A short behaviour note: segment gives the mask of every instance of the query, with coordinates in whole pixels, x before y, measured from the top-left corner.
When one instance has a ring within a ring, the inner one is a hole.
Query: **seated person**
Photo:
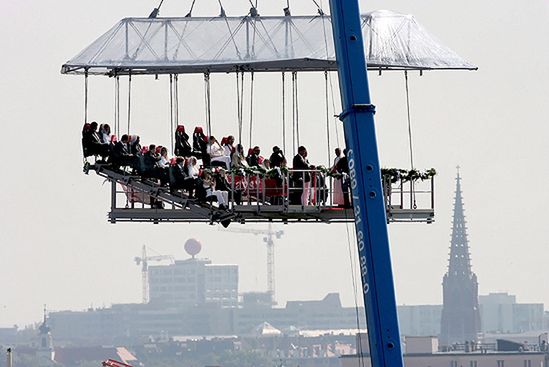
[[[111,138],[111,129],[109,125],[107,124],[101,124],[99,128],[99,137],[102,144],[110,144]]]
[[[243,153],[243,147],[240,143],[236,146],[236,150],[232,156],[231,163],[232,161],[232,167],[241,168],[248,167],[248,163]]]
[[[186,133],[183,125],[178,125],[175,134],[175,139],[174,154],[177,156],[190,157],[192,154],[192,148],[189,142],[189,137]]]
[[[148,150],[143,154],[143,167],[142,174],[144,177],[155,178],[160,178],[160,173],[157,164],[160,160],[160,156],[156,154],[156,145],[152,144],[148,146]]]
[[[130,153],[128,147],[129,139],[128,135],[124,134],[121,138],[121,140],[115,143],[113,149],[112,148],[111,160],[114,167],[117,168],[121,166],[132,166],[134,161],[135,157],[134,155]]]
[[[157,147],[156,151],[159,152],[159,159],[156,163],[156,168],[157,176],[160,180],[161,186],[166,186],[169,182],[169,174],[170,162],[168,158],[168,151],[166,147]]]
[[[156,163],[159,168],[164,168],[162,169],[169,168],[170,164],[170,162],[168,158],[168,151],[166,147],[162,147],[157,147],[157,150],[160,148],[159,155],[160,153],[160,158]]]
[[[272,168],[273,167],[280,167],[282,163],[282,162],[285,158],[283,151],[277,146],[273,146],[273,152],[270,157],[269,160]]]
[[[109,154],[109,146],[102,144],[98,133],[97,132],[98,125],[97,122],[93,122],[88,125],[85,125],[82,135],[82,144],[85,157],[96,155],[101,156],[104,160]]]
[[[140,144],[140,137],[137,135],[130,135],[129,137],[129,141],[128,146],[129,144],[129,150],[131,154],[136,155],[136,156],[141,154],[142,148]]]
[[[209,143],[207,151],[210,157],[211,165],[214,165],[214,163],[219,161],[219,164],[215,164],[217,166],[222,165],[225,169],[230,169],[230,163],[231,165],[230,157],[225,155],[225,151],[214,136],[209,137]]]
[[[242,190],[235,188],[233,191],[232,186],[227,179],[226,171],[220,170],[215,177],[215,187],[219,190],[227,192],[229,199],[234,201],[238,205],[242,205]]]
[[[247,158],[248,165],[251,167],[259,166],[261,158],[260,157],[260,150],[259,146],[255,146],[251,151],[248,157]]]
[[[189,176],[185,166],[185,159],[182,157],[176,157],[176,164],[170,167],[170,191],[173,195],[177,190],[183,189],[188,190],[189,194],[189,198],[193,198],[194,189],[196,185],[196,179]]]
[[[111,157],[114,149],[115,144],[119,141],[118,140],[117,136],[113,134],[113,135],[110,136],[109,147],[109,157]],[[110,161],[109,162],[110,164]]]
[[[199,200],[208,201],[217,201],[219,208],[223,210],[228,208],[228,191],[216,190],[216,181],[214,177],[208,172],[204,172],[200,181],[197,187],[197,196]]]
[[[82,131],[82,142],[81,140],[83,152],[84,157],[88,157],[87,147],[85,145],[86,142],[85,139],[90,133],[90,123],[84,123]]]
[[[209,161],[207,161],[209,157],[207,153],[208,139],[204,133],[202,127],[196,126],[193,135],[193,150],[192,154],[200,159],[207,160],[203,163],[206,165],[209,165]]]
[[[234,145],[235,140],[234,136],[230,135],[228,137],[224,138],[224,144],[222,143],[221,145],[223,146],[225,155],[231,158],[235,150]]]
[[[198,162],[196,157],[190,157],[187,163],[187,171],[189,176],[196,179],[199,177],[200,171],[199,167],[198,166]]]

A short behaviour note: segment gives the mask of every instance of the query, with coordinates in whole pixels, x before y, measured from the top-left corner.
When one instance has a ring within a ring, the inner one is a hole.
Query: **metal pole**
[[[358,0],[330,0],[330,5],[343,111],[339,116],[344,125],[351,184],[364,302],[366,315],[372,367],[403,367],[399,330],[388,235],[380,168],[373,115],[375,111],[370,99]]]
[[[117,194],[116,189],[116,182],[117,181],[113,180],[111,182],[111,213],[115,211],[116,209],[116,198]],[[111,223],[116,223],[116,221],[115,219],[111,217]]]
[[[129,59],[129,31],[128,24],[129,20],[125,19],[127,20],[124,20],[125,30],[125,58],[126,60]]]
[[[434,177],[435,176],[431,177],[431,209],[435,210],[434,209],[435,205],[435,201],[434,184]]]
[[[86,68],[85,75],[85,83],[84,90],[85,88],[84,94],[85,94],[84,98],[85,100],[84,105],[85,103],[84,110],[84,123],[88,123],[88,71]]]
[[[171,150],[175,155],[174,134],[174,95],[173,78],[173,74],[169,74],[169,87],[170,93],[169,91],[170,105],[170,133]]]
[[[404,207],[404,182],[401,178],[400,180],[400,209],[403,209]]]
[[[115,77],[115,119],[114,117],[115,123],[115,128],[114,130],[118,138],[120,138],[120,82],[119,77],[117,74]]]
[[[127,112],[127,134],[130,135],[131,115],[131,88],[132,78],[131,71],[129,71],[128,78],[128,93]]]

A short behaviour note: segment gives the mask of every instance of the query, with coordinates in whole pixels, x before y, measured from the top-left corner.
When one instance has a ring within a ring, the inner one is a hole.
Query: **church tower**
[[[476,274],[472,272],[463,201],[461,189],[461,179],[458,166],[454,207],[453,222],[448,270],[443,279],[443,307],[441,319],[441,325],[440,346],[446,347],[456,343],[462,343],[476,341],[480,330],[480,314],[478,300],[478,283]]]
[[[49,367],[54,365],[54,350],[52,337],[50,328],[47,322],[47,311],[44,305],[44,310],[43,321],[39,328],[39,344],[38,349],[36,355],[37,359],[36,364],[37,367]]]

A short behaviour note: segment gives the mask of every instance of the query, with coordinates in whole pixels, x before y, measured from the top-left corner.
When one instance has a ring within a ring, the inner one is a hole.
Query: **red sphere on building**
[[[198,240],[194,239],[188,239],[185,244],[184,248],[187,253],[193,257],[195,257],[201,250],[202,246],[200,242]]]

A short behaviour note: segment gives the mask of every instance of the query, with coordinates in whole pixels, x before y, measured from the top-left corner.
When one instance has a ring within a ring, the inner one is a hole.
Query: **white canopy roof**
[[[313,71],[336,70],[335,55],[330,16],[249,17],[244,17],[186,18],[125,18],[63,66],[61,72],[65,74],[83,73],[87,70],[89,74],[144,74],[230,72],[238,70],[251,71]],[[411,69],[415,70],[454,69],[475,70],[476,67],[436,40],[410,15],[399,14],[389,11],[375,11],[362,16],[362,25],[368,69],[395,70]]]

